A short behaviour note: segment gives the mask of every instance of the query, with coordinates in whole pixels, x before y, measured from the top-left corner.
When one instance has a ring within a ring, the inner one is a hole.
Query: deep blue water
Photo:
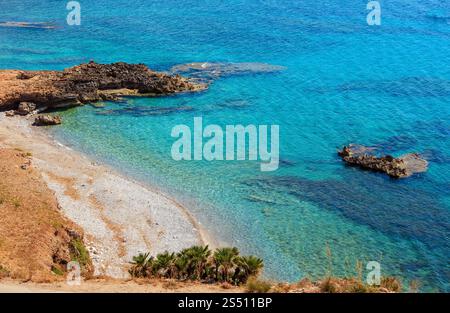
[[[382,1],[382,26],[367,26],[365,1],[220,0],[146,1],[140,0],[82,1],[82,26],[70,27],[65,24],[65,1],[8,0],[0,2],[0,21],[49,22],[58,27],[50,30],[0,27],[0,68],[43,69],[61,69],[91,60],[106,63],[118,61],[144,63],[157,70],[167,70],[173,65],[190,62],[260,62],[287,67],[281,72],[223,77],[215,81],[208,91],[200,94],[152,99],[130,99],[125,103],[106,103],[104,108],[85,106],[63,112],[64,126],[51,130],[60,140],[172,194],[185,204],[208,230],[227,244],[235,245],[245,252],[262,256],[266,264],[266,278],[295,281],[304,276],[315,278],[325,275],[328,269],[327,248],[331,249],[334,275],[354,274],[356,261],[379,260],[384,275],[397,275],[405,281],[417,279],[425,290],[449,291],[450,174],[450,1],[398,0]],[[177,124],[192,125],[194,116],[203,116],[204,124],[280,124],[282,166],[277,172],[261,173],[256,162],[176,162],[171,159],[171,128]],[[350,142],[379,146],[387,153],[423,152],[430,163],[429,172],[402,180],[393,180],[381,175],[345,167],[336,156],[336,148]],[[162,108],[165,114],[155,114],[153,108]],[[179,112],[163,108],[190,108]],[[114,115],[105,115],[105,110],[116,110]]]

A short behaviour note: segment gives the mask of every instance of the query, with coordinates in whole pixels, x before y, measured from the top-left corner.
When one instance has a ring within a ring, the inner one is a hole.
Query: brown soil
[[[54,195],[43,181],[39,172],[32,167],[30,155],[21,151],[10,149],[0,149],[0,276],[40,282],[53,281],[62,277],[51,272],[56,269],[64,272],[66,263],[71,262],[74,251],[71,242],[77,239],[82,239],[82,230],[72,222],[63,217],[58,208],[58,204]],[[88,274],[91,270],[88,265],[84,272]]]
[[[0,293],[11,292],[40,293],[62,292],[73,293],[82,293],[86,292],[95,293],[234,293],[245,292],[244,288],[227,285],[211,284],[203,284],[196,282],[181,282],[166,280],[116,280],[108,278],[97,278],[81,282],[78,286],[73,286],[69,285],[64,282],[50,283],[34,283],[30,282],[24,283],[8,279],[0,280]]]

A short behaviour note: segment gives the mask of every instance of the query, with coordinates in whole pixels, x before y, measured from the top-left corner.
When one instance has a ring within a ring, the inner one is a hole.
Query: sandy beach
[[[10,118],[0,112],[0,147],[19,149],[31,153],[34,167],[38,169],[51,190],[53,190],[64,215],[82,228],[85,233],[85,243],[90,253],[94,267],[94,275],[102,275],[114,278],[128,278],[127,266],[134,255],[144,251],[153,254],[165,251],[177,251],[196,244],[208,244],[214,248],[214,242],[183,206],[161,192],[125,177],[107,166],[98,164],[81,153],[73,150],[57,142],[42,130],[31,126],[31,118],[18,117]]]

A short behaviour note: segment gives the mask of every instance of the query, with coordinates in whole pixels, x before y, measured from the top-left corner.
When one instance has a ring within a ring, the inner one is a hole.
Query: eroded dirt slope
[[[39,282],[57,280],[63,277],[66,270],[66,264],[72,260],[79,260],[84,267],[84,273],[88,276],[92,269],[89,257],[83,246],[82,230],[73,223],[62,216],[58,208],[57,200],[42,179],[38,171],[33,168],[30,155],[22,151],[11,149],[0,148],[0,277],[8,277]]]

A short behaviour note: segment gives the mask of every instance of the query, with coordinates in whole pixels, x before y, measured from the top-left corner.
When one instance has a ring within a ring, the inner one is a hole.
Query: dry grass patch
[[[1,267],[0,276],[6,276],[23,280],[30,280],[40,282],[52,281],[60,278],[66,269],[65,265],[75,259],[73,254],[74,248],[81,249],[82,241],[82,231],[70,221],[64,218],[58,209],[57,201],[52,191],[50,191],[37,170],[32,167],[29,154],[24,152],[11,149],[0,149],[0,206],[1,210],[0,219],[0,263]],[[86,275],[93,270],[88,254],[83,254],[81,259],[84,263],[83,271]]]

